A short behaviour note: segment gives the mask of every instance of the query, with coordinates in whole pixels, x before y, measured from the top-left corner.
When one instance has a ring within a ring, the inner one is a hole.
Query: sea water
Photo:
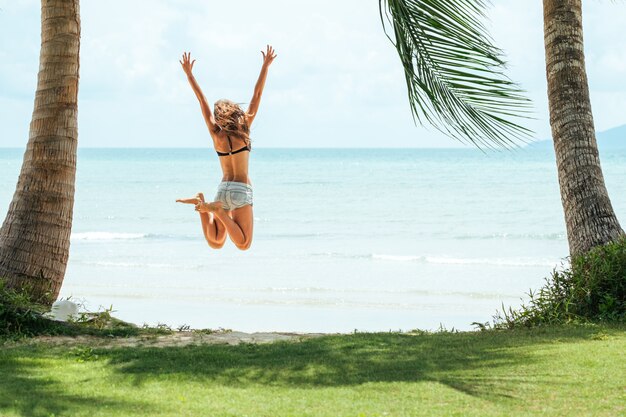
[[[199,216],[190,205],[175,204],[175,198],[192,197],[201,190],[210,200],[221,178],[217,157],[210,149],[79,149],[70,260],[60,296],[77,300],[91,311],[112,306],[116,316],[132,322],[261,331],[341,332],[448,328],[470,329],[472,322],[487,322],[501,306],[517,306],[530,290],[539,288],[553,269],[560,267],[568,251],[553,151],[536,149],[482,153],[473,149],[434,150],[418,149],[256,149],[251,153],[250,174],[254,190],[254,240],[250,250],[241,252],[228,241],[222,250],[211,250],[202,236]],[[619,218],[626,222],[626,151],[614,151],[601,157],[609,193]],[[3,216],[12,196],[22,160],[22,149],[0,149],[0,208]]]

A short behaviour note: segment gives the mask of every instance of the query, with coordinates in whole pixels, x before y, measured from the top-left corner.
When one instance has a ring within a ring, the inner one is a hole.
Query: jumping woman
[[[276,57],[274,49],[268,45],[265,52],[261,51],[263,58],[262,68],[248,108],[245,113],[239,105],[231,101],[222,99],[215,102],[213,113],[192,72],[195,60],[191,61],[190,53],[184,53],[180,63],[198,100],[216,152],[219,158],[223,176],[213,202],[206,202],[202,193],[198,193],[194,198],[175,200],[180,203],[195,204],[195,210],[199,212],[203,233],[210,247],[216,249],[223,248],[227,234],[238,249],[245,250],[251,246],[253,231],[253,194],[248,172],[249,155],[251,148],[249,133],[251,125],[257,114],[269,67]]]

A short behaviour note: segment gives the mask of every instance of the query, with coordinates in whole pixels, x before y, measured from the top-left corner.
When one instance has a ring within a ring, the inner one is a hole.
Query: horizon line
[[[253,148],[256,150],[262,149],[263,150],[421,150],[481,150],[480,148],[472,146],[440,147],[275,147],[260,146]],[[170,149],[192,149],[196,150],[201,149],[213,150],[210,148],[205,146],[199,147],[174,147],[170,146],[154,147],[125,147],[121,146],[117,147],[104,147],[94,146],[80,147],[79,145],[78,150],[83,149],[87,149],[91,150],[96,149],[100,150],[113,149]],[[16,150],[21,149],[25,149],[25,147],[13,146],[0,146],[0,149],[11,149]],[[522,149],[527,148],[527,145],[523,145],[515,148],[499,148],[496,150]]]

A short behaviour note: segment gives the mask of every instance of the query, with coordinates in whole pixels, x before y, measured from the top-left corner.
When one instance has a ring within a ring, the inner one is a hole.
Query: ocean
[[[255,237],[250,251],[241,252],[228,242],[222,250],[210,250],[202,235],[199,216],[190,205],[175,204],[175,199],[204,192],[207,198],[212,197],[221,178],[216,154],[210,149],[80,149],[70,258],[61,296],[76,300],[92,311],[112,307],[116,317],[139,324],[189,325],[194,328],[229,328],[244,331],[342,332],[451,328],[469,330],[472,322],[487,322],[502,305],[518,306],[530,289],[538,289],[553,269],[561,266],[568,252],[553,151],[544,149],[525,149],[485,153],[471,149],[256,149],[252,153],[250,174],[254,189]],[[602,156],[603,169],[614,207],[622,222],[626,222],[626,150],[615,150]],[[3,217],[12,197],[22,160],[23,149],[0,149],[0,210]]]

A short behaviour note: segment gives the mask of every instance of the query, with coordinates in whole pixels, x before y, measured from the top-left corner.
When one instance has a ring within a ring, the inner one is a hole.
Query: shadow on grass
[[[0,352],[0,416],[10,411],[22,416],[37,417],[79,412],[84,415],[104,407],[128,415],[139,408],[149,411],[149,404],[114,399],[125,387],[142,385],[157,380],[174,385],[189,381],[240,388],[264,386],[294,388],[341,387],[383,382],[436,382],[466,394],[495,401],[516,396],[521,385],[538,383],[528,378],[535,378],[538,373],[544,383],[552,385],[566,382],[551,379],[549,369],[553,357],[559,353],[544,349],[546,345],[590,340],[599,329],[591,327],[565,327],[531,330],[451,334],[447,333],[418,335],[388,334],[362,334],[323,337],[295,342],[282,342],[262,345],[244,344],[236,346],[218,345],[154,348],[149,347],[93,349],[93,358],[83,366],[103,365],[107,371],[101,375],[115,390],[81,396],[73,395],[63,382],[51,379],[45,371],[45,366],[61,367],[76,363],[76,357],[65,347],[13,347]],[[603,332],[623,333],[624,329],[601,328]],[[73,384],[89,383],[69,374]]]
[[[141,384],[147,380],[165,375],[225,385],[243,387],[256,384],[295,387],[314,387],[351,386],[375,382],[410,382],[429,381],[438,382],[470,395],[484,397],[511,397],[517,385],[525,382],[524,376],[518,375],[517,365],[532,365],[539,359],[533,352],[538,345],[588,339],[598,329],[588,328],[559,328],[546,330],[416,335],[388,334],[358,334],[346,336],[331,336],[305,340],[299,343],[288,342],[259,345],[246,344],[237,346],[218,345],[159,348],[124,348],[99,351],[100,356],[114,366],[119,376],[124,379],[131,375],[133,384]],[[550,366],[549,359],[543,358],[546,366]]]
[[[67,386],[62,382],[46,376],[44,369],[46,360],[53,360],[58,358],[58,352],[49,352],[40,348],[29,348],[20,350],[21,355],[15,356],[8,350],[0,353],[0,416],[6,416],[8,412],[25,417],[44,417],[74,415],[77,411],[87,415],[88,410],[101,409],[109,409],[115,411],[126,411],[139,407],[150,410],[150,405],[143,403],[112,399],[96,394],[88,396],[69,394]],[[83,383],[76,380],[75,384]]]

